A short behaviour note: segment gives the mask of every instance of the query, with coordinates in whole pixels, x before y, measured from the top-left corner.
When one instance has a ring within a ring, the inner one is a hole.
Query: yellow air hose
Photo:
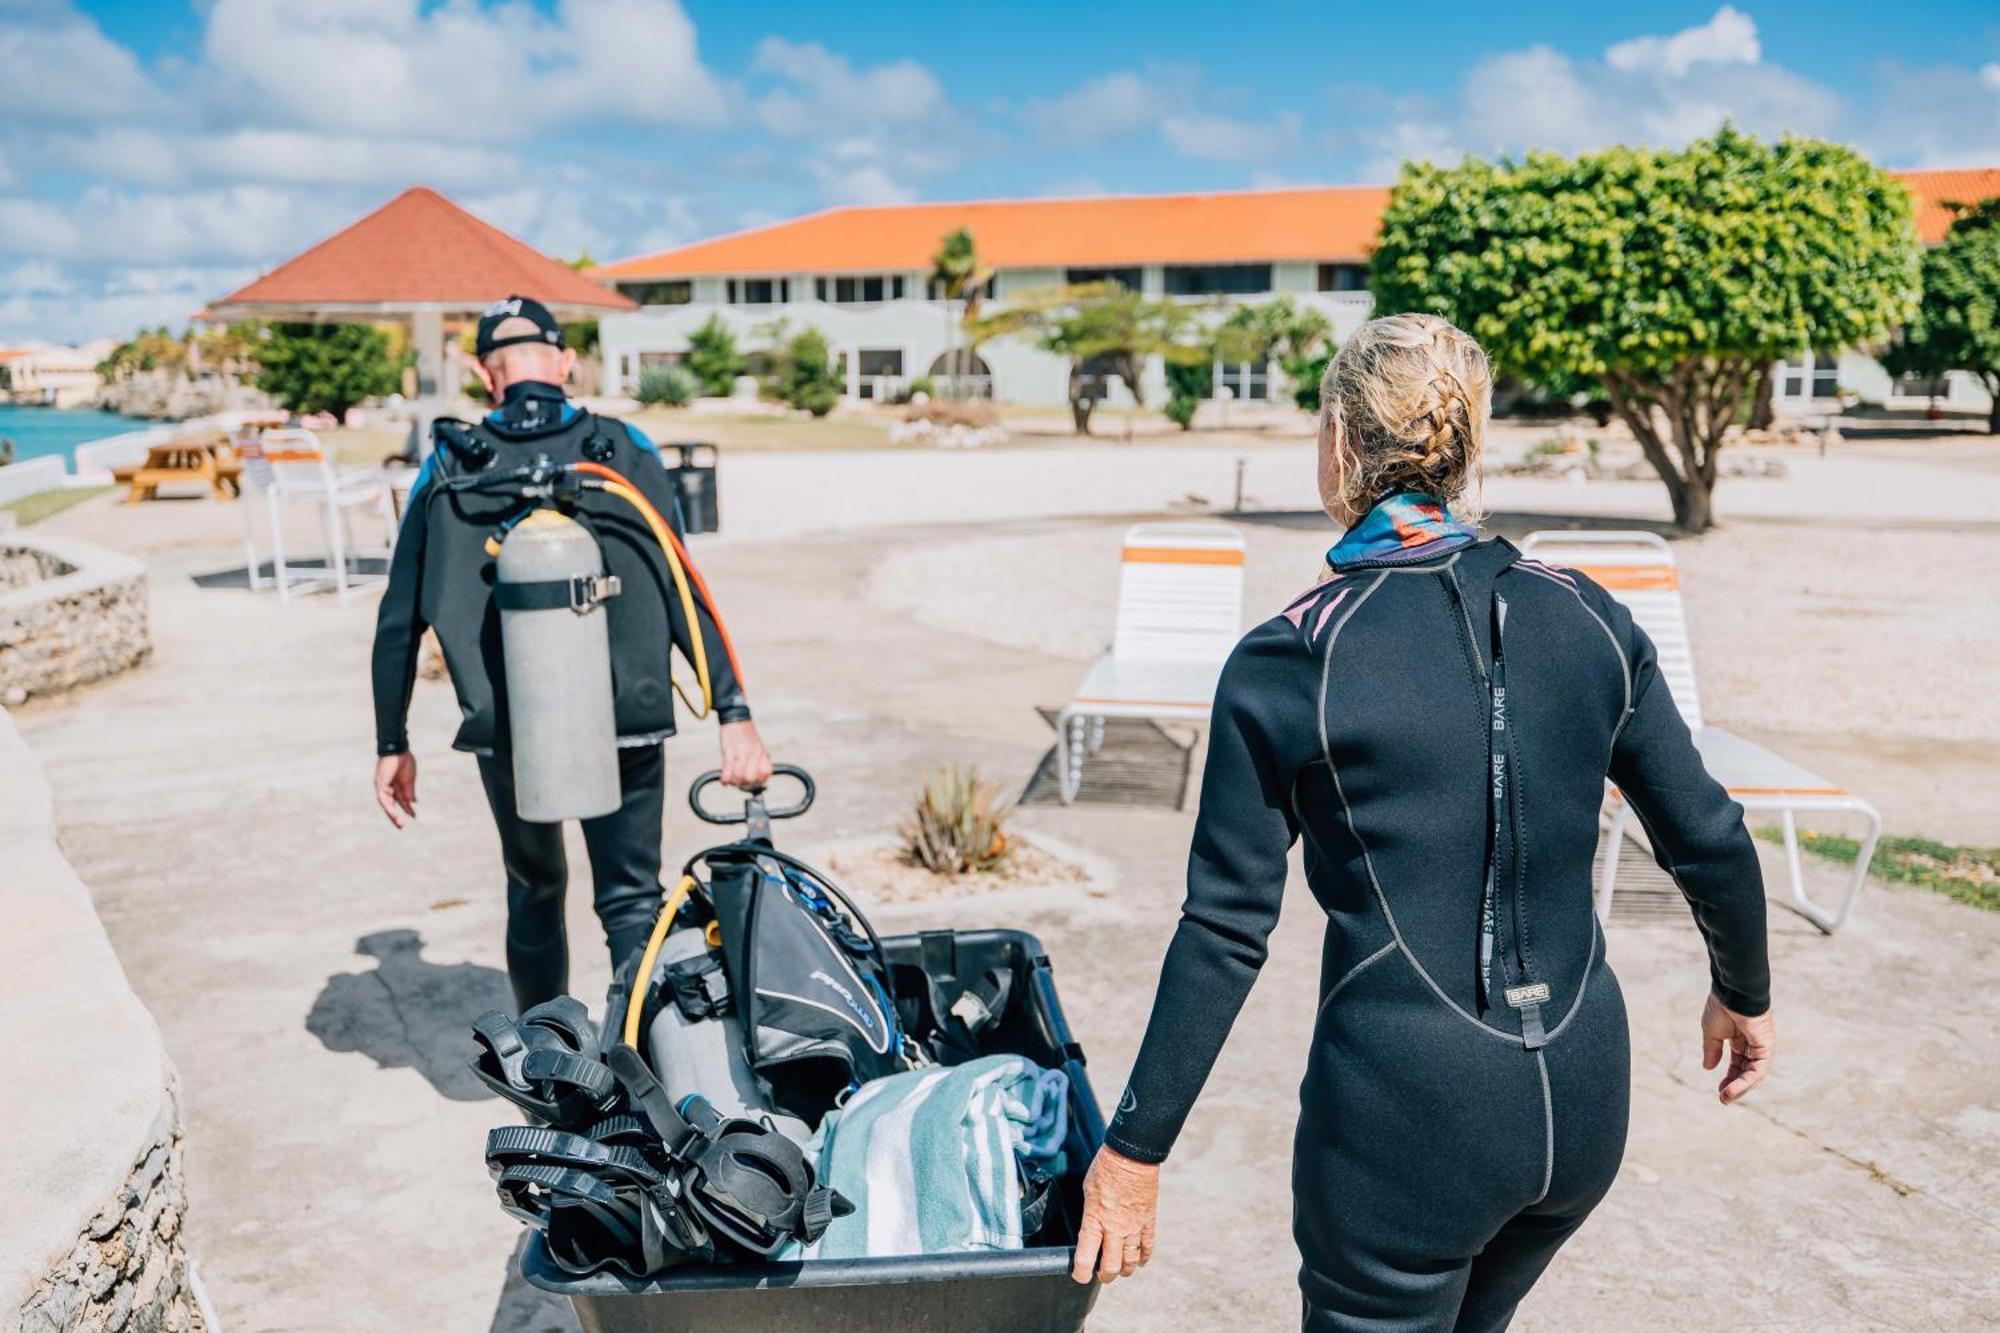
[[[698,719],[706,718],[713,707],[713,692],[703,635],[687,573],[680,560],[670,531],[654,506],[628,484],[600,477],[597,484],[605,492],[623,500],[636,509],[651,530],[668,564],[680,601],[693,650],[692,654],[702,701],[698,706],[676,680],[673,687]]]
[[[692,875],[684,875],[674,890],[668,895],[655,923],[632,983],[623,1024],[623,1043],[637,1050],[644,1000],[654,966],[677,912],[696,882]]]

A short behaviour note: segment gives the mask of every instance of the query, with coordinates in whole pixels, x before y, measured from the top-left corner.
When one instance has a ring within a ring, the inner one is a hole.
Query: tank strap
[[[622,591],[621,579],[615,575],[580,575],[565,579],[518,582],[498,581],[494,587],[494,604],[498,609],[523,611],[567,609],[583,615]]]

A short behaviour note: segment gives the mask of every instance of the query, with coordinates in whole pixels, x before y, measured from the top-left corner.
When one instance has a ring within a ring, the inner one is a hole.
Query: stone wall
[[[219,1333],[204,1318],[183,1242],[181,1226],[186,1206],[179,1122],[170,1093],[169,1106],[148,1149],[121,1186],[93,1217],[67,1256],[57,1261],[39,1280],[21,1312],[19,1333]]]
[[[143,659],[150,650],[145,569],[136,559],[88,543],[10,533],[0,535],[0,701],[16,704],[28,696],[54,693],[119,673]]]
[[[204,1306],[183,1237],[186,1213],[176,1079],[151,1016],[133,992],[85,887],[57,844],[52,798],[39,765],[4,710],[0,710],[0,1004],[0,1029],[9,1061],[0,1088],[0,1126],[7,1138],[0,1160],[0,1329],[12,1333],[219,1333]]]

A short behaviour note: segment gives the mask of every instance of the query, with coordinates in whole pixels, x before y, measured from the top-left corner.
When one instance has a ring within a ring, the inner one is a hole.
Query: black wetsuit
[[[1107,1143],[1141,1162],[1165,1158],[1263,961],[1284,890],[1289,846],[1303,834],[1306,879],[1328,917],[1315,1036],[1303,1084],[1293,1172],[1306,1329],[1496,1330],[1611,1184],[1624,1149],[1630,1076],[1625,1012],[1593,910],[1591,872],[1607,775],[1642,819],[1660,859],[1690,901],[1709,950],[1714,993],[1737,1013],[1759,1015],[1769,1006],[1763,883],[1741,810],[1705,771],[1644,635],[1611,596],[1579,574],[1530,562],[1503,540],[1484,540],[1414,564],[1393,557],[1344,569],[1244,638],[1220,678],[1182,919],[1167,956],[1152,1019]]]
[[[500,837],[508,891],[507,968],[522,1010],[565,991],[569,964],[562,912],[568,870],[560,825],[523,822],[516,814],[498,614],[490,596],[494,562],[485,541],[524,504],[515,496],[451,490],[444,479],[483,471],[512,469],[546,455],[559,464],[589,457],[623,474],[681,533],[678,497],[651,441],[626,423],[581,412],[553,385],[529,382],[510,385],[501,408],[471,430],[482,457],[463,457],[442,446],[431,453],[411,490],[379,614],[372,661],[378,754],[407,751],[406,717],[425,627],[435,627],[464,717],[453,745],[474,753]],[[623,803],[617,812],[581,823],[593,877],[594,902],[614,963],[643,944],[659,906],[664,772],[663,741],[675,731],[668,644],[690,656],[693,632],[702,634],[719,720],[727,723],[751,716],[710,607],[696,593],[697,626],[688,626],[655,539],[638,514],[614,496],[585,491],[576,507],[599,539],[609,573],[620,576],[623,592],[607,601]]]

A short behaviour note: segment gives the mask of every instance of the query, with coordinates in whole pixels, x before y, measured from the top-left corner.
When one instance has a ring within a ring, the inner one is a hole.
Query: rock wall
[[[145,569],[136,559],[88,543],[12,533],[0,535],[0,701],[16,704],[28,696],[53,693],[119,673],[143,659],[150,650]]]
[[[181,1224],[186,1208],[179,1121],[170,1092],[168,1114],[163,1117],[151,1144],[122,1185],[92,1218],[67,1256],[57,1261],[39,1280],[21,1311],[20,1333],[218,1333],[202,1316],[182,1238]]]
[[[0,710],[0,1004],[0,1027],[9,1064],[0,1086],[0,1122],[7,1144],[0,1156],[0,1329],[36,1333],[217,1333],[182,1238],[186,1211],[176,1079],[151,1016],[131,989],[86,889],[57,844],[52,798],[39,765],[4,710]]]

